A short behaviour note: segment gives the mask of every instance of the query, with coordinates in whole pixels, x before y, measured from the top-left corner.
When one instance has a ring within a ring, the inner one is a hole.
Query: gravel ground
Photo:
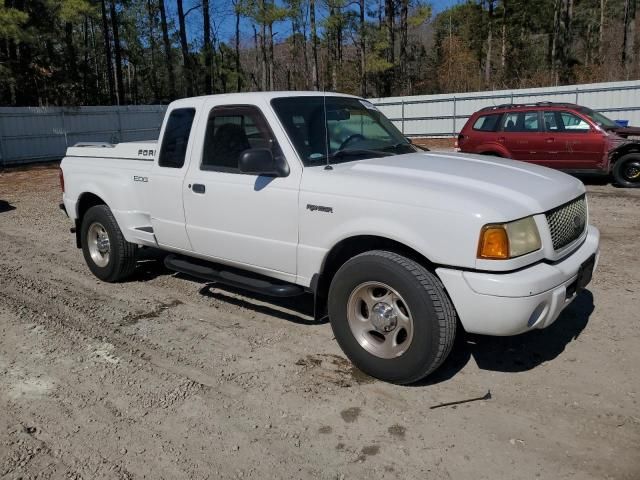
[[[208,286],[166,271],[152,255],[142,261],[132,281],[116,285],[101,283],[89,273],[69,231],[70,223],[58,209],[57,169],[41,168],[0,174],[0,479],[29,478],[167,478],[255,478],[586,479],[640,479],[640,337],[640,262],[638,254],[640,192],[599,185],[588,186],[592,220],[602,231],[602,259],[592,284],[549,329],[511,338],[460,335],[451,357],[436,374],[418,386],[399,387],[372,380],[353,368],[335,344],[328,324],[315,324],[310,320],[311,298],[281,303],[215,286]],[[491,399],[435,408],[439,404],[484,396],[490,389]]]

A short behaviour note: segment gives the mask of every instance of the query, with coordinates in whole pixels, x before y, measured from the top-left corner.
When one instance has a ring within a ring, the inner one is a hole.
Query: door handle
[[[554,142],[555,139],[552,137],[550,137],[546,139],[547,144],[548,143],[550,143]]]
[[[194,193],[204,194],[206,189],[204,184],[195,184],[195,182],[192,186],[192,189]]]
[[[503,143],[505,142],[505,137],[499,137],[498,140],[498,142]]]

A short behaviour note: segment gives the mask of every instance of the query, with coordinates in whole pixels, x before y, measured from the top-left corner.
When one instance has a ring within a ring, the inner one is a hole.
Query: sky
[[[231,0],[210,0],[212,28],[217,39],[228,42],[235,36],[235,21]],[[186,27],[190,43],[202,43],[202,15],[200,9],[195,9],[186,17]],[[432,4],[434,15],[453,5],[464,2],[464,0],[433,0],[426,3]],[[253,34],[252,24],[249,19],[242,19],[240,24],[241,34],[250,38]],[[174,19],[174,27],[177,28],[177,8],[174,1],[168,0],[166,4],[169,16]],[[275,26],[274,31],[285,37],[290,34],[290,22],[284,22]],[[194,6],[200,4],[201,0],[185,0],[184,5],[185,12]],[[367,8],[373,10],[377,9],[378,0],[367,0]],[[321,10],[315,14],[320,19],[324,18],[325,13]],[[316,0],[317,8],[321,9],[322,0]],[[276,35],[276,42],[280,40]],[[283,2],[276,0],[277,4]]]

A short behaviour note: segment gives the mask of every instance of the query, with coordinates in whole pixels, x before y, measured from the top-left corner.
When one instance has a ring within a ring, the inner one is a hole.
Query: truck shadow
[[[303,325],[316,325],[325,324],[329,320],[315,321],[313,317],[313,294],[304,294],[296,297],[282,298],[275,298],[216,283],[210,283],[203,286],[199,291],[201,295],[219,300],[235,306]]]
[[[202,280],[180,273],[173,272],[165,267],[163,261],[167,253],[154,249],[142,249],[139,254],[136,271],[128,281],[133,282],[146,282],[157,277],[173,275],[177,277],[194,283],[200,295],[219,300],[228,304],[302,325],[317,325],[326,324],[328,320],[314,321],[314,302],[313,295],[309,294],[288,298],[275,298],[217,283],[207,283]]]
[[[613,180],[610,175],[603,175],[580,173],[576,173],[572,175],[581,181],[586,185],[606,185],[612,183]]]
[[[4,200],[0,200],[0,213],[2,213],[14,210],[17,208],[8,202]]]
[[[507,373],[528,371],[559,356],[569,343],[577,339],[586,326],[594,309],[593,294],[586,289],[565,309],[557,320],[548,328],[510,337],[494,337],[462,333],[457,339],[451,354],[440,369],[426,379],[419,385],[433,385],[450,379],[466,366],[472,356],[480,369]]]

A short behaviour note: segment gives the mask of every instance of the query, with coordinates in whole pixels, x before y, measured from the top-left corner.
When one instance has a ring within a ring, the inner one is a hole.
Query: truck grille
[[[587,209],[585,197],[583,194],[582,196],[568,203],[549,211],[545,213],[551,235],[554,249],[558,250],[568,245],[580,237],[585,230],[587,219]]]

